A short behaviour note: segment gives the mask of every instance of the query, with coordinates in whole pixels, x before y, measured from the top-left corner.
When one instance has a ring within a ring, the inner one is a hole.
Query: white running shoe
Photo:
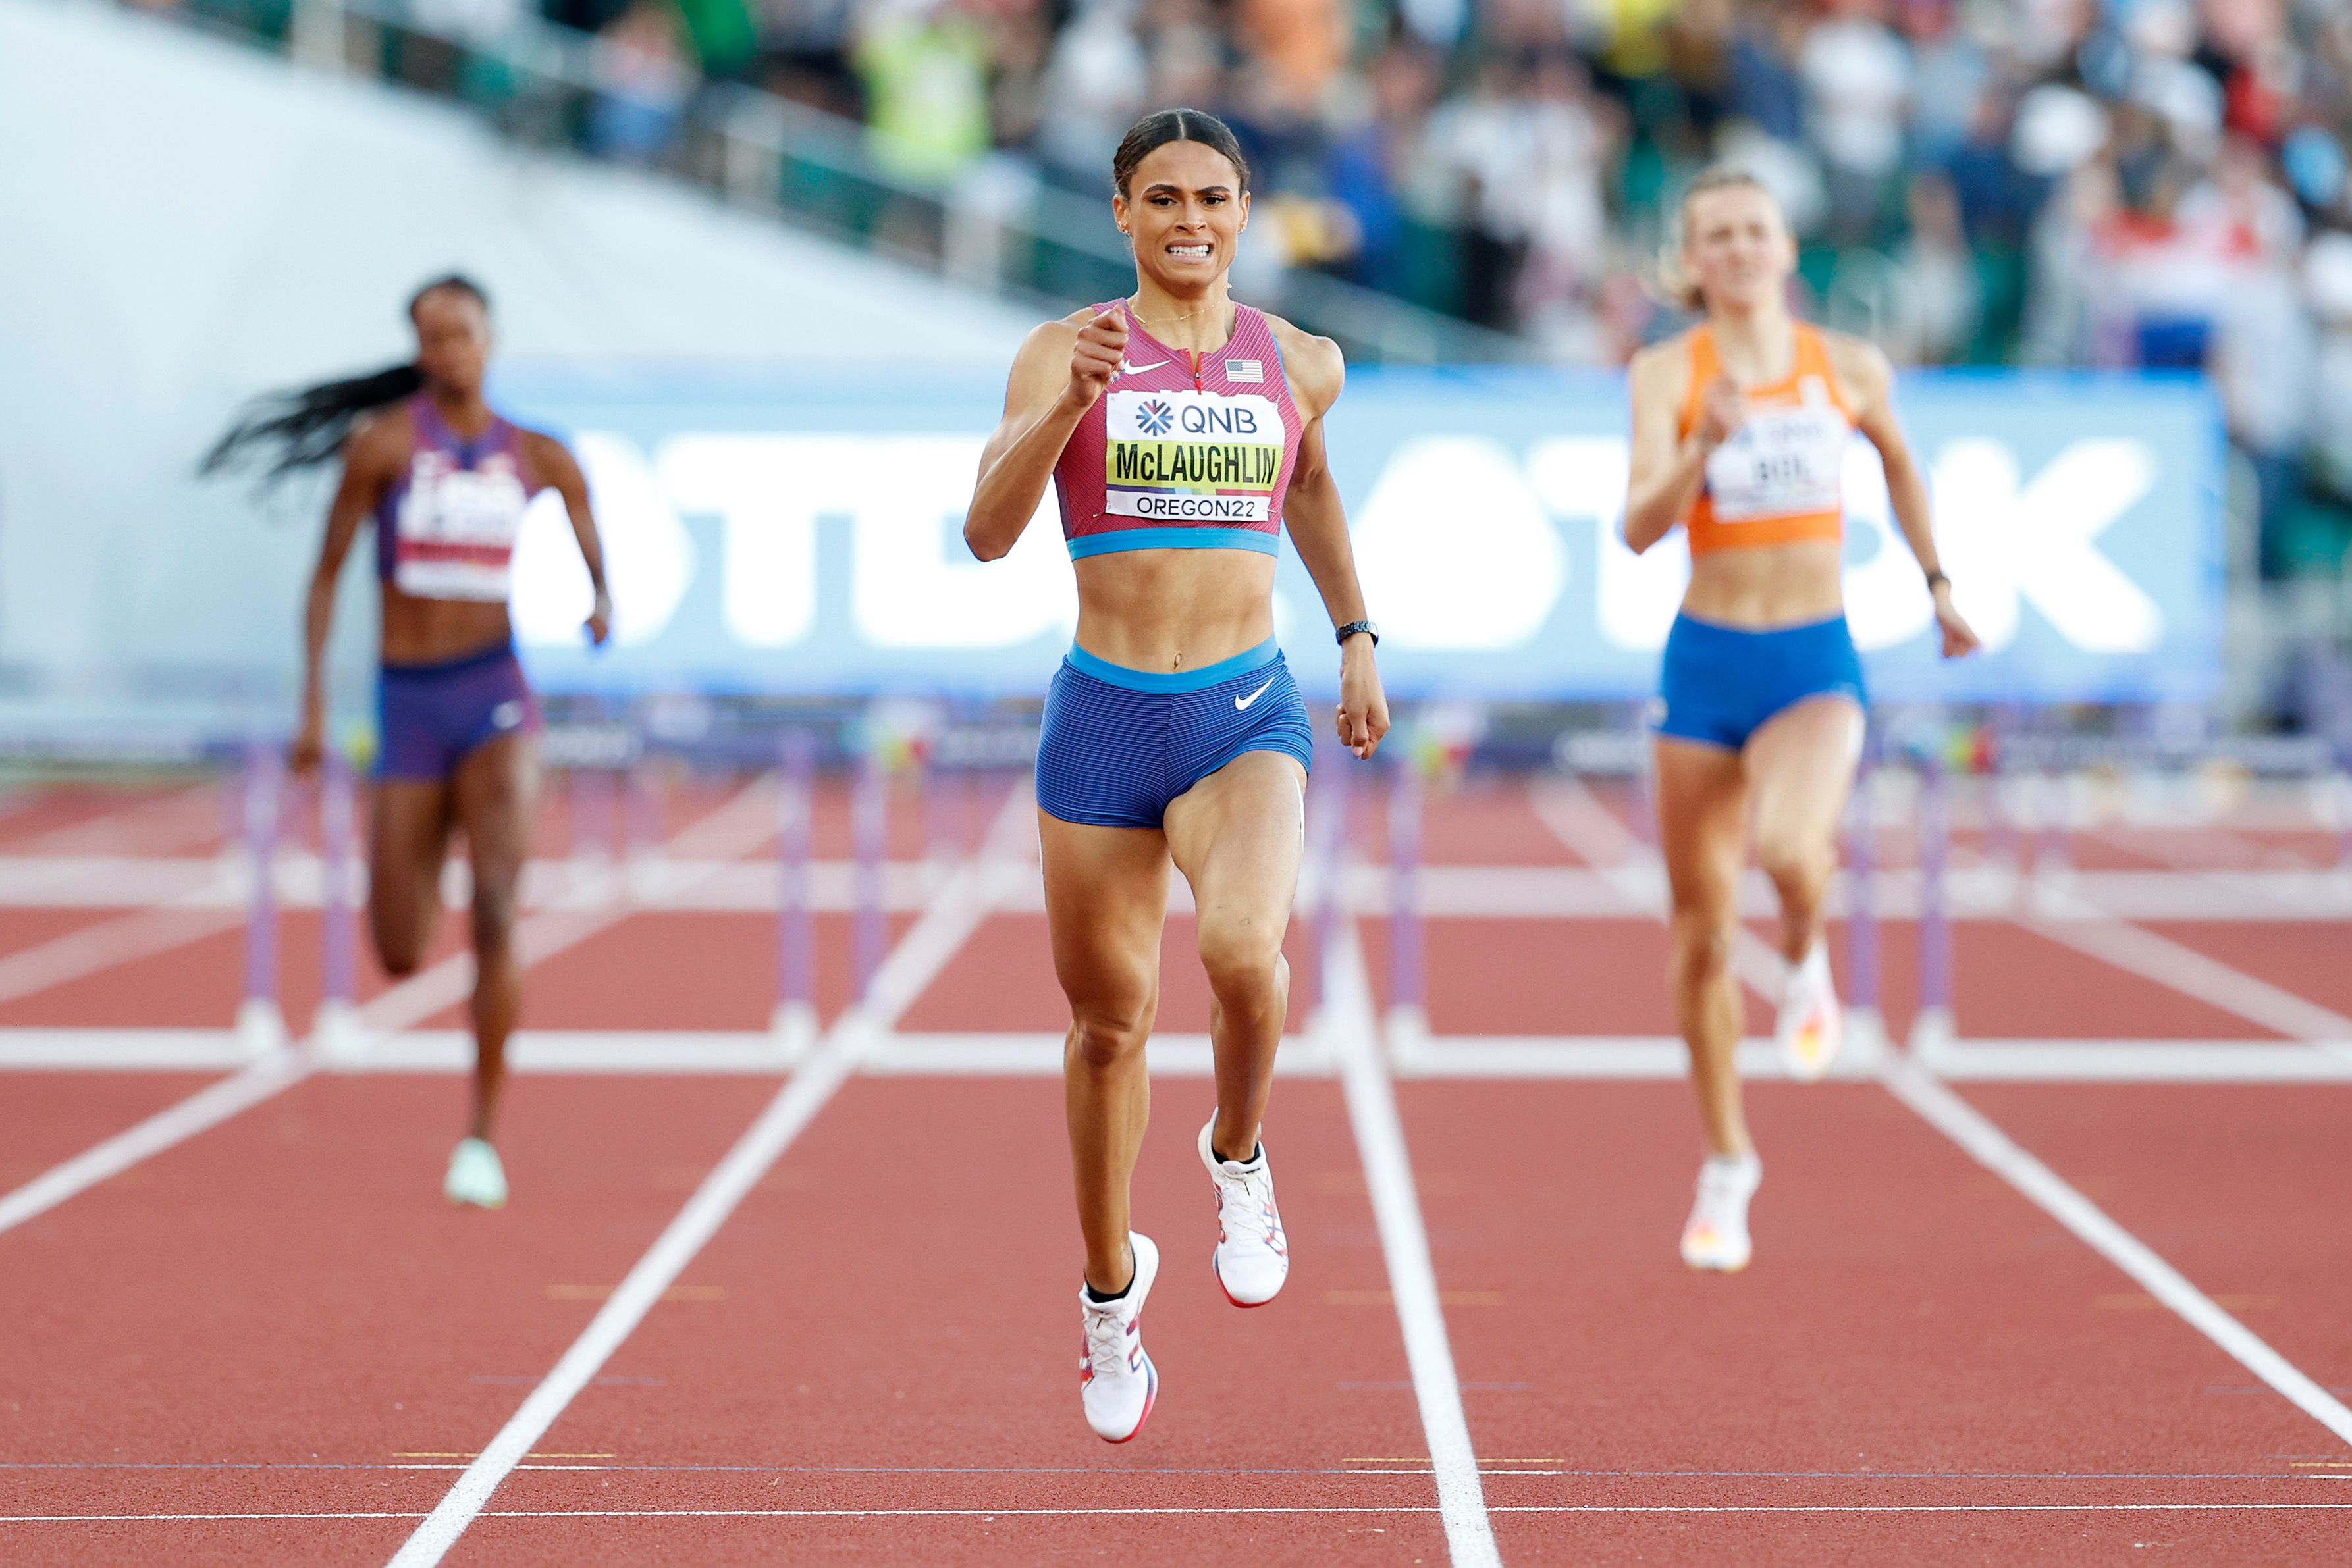
[[[1835,990],[1825,944],[1817,942],[1800,963],[1788,969],[1776,1024],[1776,1040],[1789,1073],[1798,1081],[1819,1081],[1830,1071],[1843,1042],[1843,1016]]]
[[[1686,1265],[1695,1270],[1737,1272],[1748,1265],[1753,1254],[1748,1222],[1748,1206],[1760,1182],[1761,1164],[1753,1151],[1739,1158],[1707,1157],[1696,1183],[1696,1199],[1681,1237],[1681,1255]]]
[[[1220,1239],[1213,1255],[1213,1266],[1223,1293],[1235,1307],[1255,1307],[1273,1300],[1286,1282],[1288,1265],[1286,1235],[1279,1215],[1268,1163],[1261,1142],[1249,1164],[1221,1159],[1213,1147],[1213,1114],[1200,1133],[1196,1146],[1213,1178],[1217,1197]]]
[[[1156,1246],[1148,1237],[1130,1231],[1129,1239],[1134,1271],[1129,1288],[1119,1299],[1097,1303],[1082,1285],[1081,1299],[1083,1329],[1080,1375],[1082,1403],[1088,1425],[1097,1436],[1111,1443],[1123,1443],[1136,1437],[1149,1417],[1157,1395],[1157,1372],[1140,1340],[1139,1320],[1160,1263]]]
[[[498,1208],[506,1205],[509,1191],[498,1152],[487,1140],[469,1136],[458,1145],[451,1156],[444,1186],[445,1197],[453,1204]]]

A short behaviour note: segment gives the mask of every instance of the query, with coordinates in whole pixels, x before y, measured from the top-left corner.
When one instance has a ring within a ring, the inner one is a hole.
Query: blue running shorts
[[[1768,630],[1741,629],[1699,619],[1685,612],[1674,622],[1664,652],[1656,733],[1738,751],[1769,718],[1808,698],[1840,695],[1867,707],[1862,669],[1844,617]]]
[[[481,653],[432,664],[385,664],[381,667],[379,695],[380,747],[377,772],[380,779],[438,782],[448,779],[467,756],[501,735],[535,731],[541,724],[537,706],[511,645],[500,645]]]
[[[1074,646],[1054,677],[1046,695],[1036,770],[1036,797],[1042,810],[1064,821],[1097,826],[1160,829],[1168,804],[1246,751],[1284,752],[1311,768],[1314,735],[1302,697],[1277,643],[1271,638],[1255,649],[1195,671],[1162,674],[1128,669]]]

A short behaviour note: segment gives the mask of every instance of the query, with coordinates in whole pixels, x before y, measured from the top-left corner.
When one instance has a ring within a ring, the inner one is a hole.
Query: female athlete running
[[[1686,303],[1707,316],[1701,327],[1637,354],[1630,369],[1633,431],[1625,541],[1638,553],[1683,522],[1692,559],[1690,584],[1664,650],[1654,755],[1660,831],[1673,901],[1671,986],[1708,1150],[1680,1247],[1689,1267],[1736,1271],[1751,1258],[1746,1210],[1762,1174],[1745,1124],[1734,1057],[1742,1012],[1730,968],[1746,830],[1752,816],[1757,857],[1778,891],[1788,972],[1775,1034],[1792,1073],[1807,1080],[1825,1073],[1841,1043],[1842,1023],[1823,940],[1822,900],[1834,862],[1832,837],[1853,777],[1864,724],[1863,675],[1842,609],[1842,475],[1852,432],[1859,430],[1881,454],[1896,522],[1926,573],[1946,658],[1970,653],[1979,640],[1955,609],[1930,529],[1928,494],[1890,405],[1891,367],[1873,345],[1794,320],[1785,302],[1796,252],[1777,204],[1751,175],[1720,170],[1701,176],[1684,197],[1680,261]]]
[[[537,799],[536,707],[515,654],[508,610],[511,558],[528,502],[542,488],[556,489],[565,506],[595,593],[586,632],[601,646],[612,617],[599,540],[583,477],[571,453],[554,437],[514,426],[488,405],[482,389],[491,339],[487,297],[473,282],[453,276],[425,286],[408,304],[418,348],[414,363],[289,394],[232,428],[205,463],[209,471],[257,447],[278,446],[273,476],[342,455],[342,473],[306,600],[300,725],[291,761],[305,772],[321,760],[326,708],[323,664],[340,571],[362,522],[373,517],[381,594],[381,751],[371,831],[369,915],[375,949],[387,973],[404,977],[417,969],[441,910],[440,874],[453,830],[462,828],[471,860],[476,983],[471,1009],[477,1051],[471,1129],[452,1155],[443,1189],[450,1202],[496,1207],[507,1201],[508,1181],[490,1139],[503,1082],[505,1047],[521,1005],[521,966],[514,946],[517,883],[529,852]]]
[[[1303,789],[1314,743],[1306,707],[1273,635],[1271,591],[1283,522],[1337,626],[1342,662],[1338,737],[1361,758],[1371,755],[1390,724],[1339,497],[1326,463],[1322,421],[1342,390],[1338,346],[1230,299],[1226,279],[1249,209],[1248,169],[1228,127],[1197,110],[1151,114],[1127,134],[1115,157],[1113,213],[1137,256],[1137,292],[1035,329],[1013,366],[1003,419],[986,447],[965,533],[976,556],[993,560],[1012,549],[1054,480],[1080,597],[1076,643],[1048,690],[1036,774],[1045,894],[1055,967],[1073,1012],[1066,1050],[1066,1104],[1084,1244],[1082,1406],[1097,1435],[1122,1443],[1139,1431],[1157,1393],[1157,1374],[1139,1340],[1139,1317],[1158,1269],[1157,1248],[1129,1227],[1129,1182],[1149,1113],[1145,1050],[1159,1000],[1159,956],[1171,861],[1193,889],[1200,956],[1212,988],[1217,1104],[1196,1145],[1213,1180],[1221,1228],[1212,1263],[1225,1295],[1238,1307],[1269,1301],[1286,1279],[1287,1246],[1259,1132],[1287,1001],[1288,970],[1281,951],[1303,851]]]

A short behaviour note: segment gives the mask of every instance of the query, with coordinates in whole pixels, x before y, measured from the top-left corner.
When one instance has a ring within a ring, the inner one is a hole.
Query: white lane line
[[[2352,1411],[2283,1357],[1948,1088],[1906,1059],[1891,1058],[1880,1068],[1881,1082],[1908,1106],[2046,1211],[2268,1385],[2351,1444]],[[2264,1000],[2284,1011],[2284,1004],[2325,1014],[2311,1005],[2155,936],[2076,904],[2067,907],[2072,925],[2146,967],[2135,970],[2174,984],[2162,970],[2168,963],[2193,977],[2180,986],[2211,980],[2213,969],[2275,995]],[[1593,821],[1606,810],[1572,779],[1553,792],[1544,819],[1575,848],[1570,830],[1594,852],[1640,853],[1642,848],[1619,828],[1613,839]],[[1734,963],[1752,987],[1767,967],[1778,973],[1780,956],[1744,928]],[[2034,928],[2064,929],[2066,922],[2034,922]],[[2230,992],[2242,1001],[2246,991],[2231,986]]]
[[[992,825],[981,855],[957,871],[877,971],[868,999],[842,1016],[685,1205],[568,1350],[391,1560],[392,1568],[430,1568],[440,1563],[504,1481],[606,1363],[777,1160],[854,1071],[876,1033],[887,1030],[939,974],[990,912],[995,884],[1034,837],[1030,791],[1016,786]]]
[[[2116,1039],[1984,1039],[1955,1042],[1937,1060],[1937,1075],[1948,1082],[2291,1084],[2352,1082],[2352,1059],[2312,1046],[2272,1040],[2138,1040]],[[1677,1080],[1686,1072],[1686,1048],[1673,1036],[1447,1035],[1424,1036],[1411,1060],[1390,1064],[1394,1077],[1415,1080]],[[509,1068],[514,1073],[773,1074],[788,1065],[772,1030],[518,1030],[509,1042]],[[0,1029],[0,1070],[89,1072],[234,1071],[250,1062],[235,1030],[58,1028]],[[860,1067],[868,1075],[929,1077],[1060,1077],[1066,1040],[1058,1032],[893,1032],[876,1037]],[[472,1036],[460,1029],[407,1030],[379,1036],[341,1071],[395,1074],[461,1074],[471,1070]],[[1147,1052],[1155,1077],[1213,1076],[1213,1054],[1207,1035],[1177,1033],[1154,1036]],[[1770,1040],[1742,1040],[1736,1057],[1743,1079],[1784,1078],[1786,1067]],[[1286,1078],[1337,1076],[1328,1060],[1301,1052],[1278,1061],[1276,1073]]]
[[[848,1519],[1138,1517],[1260,1515],[1297,1516],[1329,1515],[1363,1516],[1443,1514],[1439,1506],[1400,1505],[1034,1508],[486,1510],[476,1517],[499,1520]],[[1561,1504],[1494,1505],[1492,1513],[1537,1515],[1993,1514],[2027,1513],[2352,1511],[2352,1501],[2213,1501],[1976,1504],[1660,1505]],[[410,1520],[425,1517],[414,1511],[317,1511],[44,1515],[0,1515],[0,1524]]]
[[[2352,879],[2332,870],[2294,873],[2073,871],[2049,883],[2116,919],[2268,925],[2336,921],[2352,914]],[[245,867],[232,857],[0,856],[0,908],[142,911],[157,907],[241,909],[247,900]],[[638,855],[619,866],[592,858],[535,858],[524,869],[519,898],[527,911],[580,903],[582,892],[626,886],[631,897],[646,907],[718,912],[772,912],[778,880],[772,859],[723,862]],[[1584,866],[1441,863],[1422,867],[1423,913],[1431,917],[1615,919],[1655,903],[1659,883]],[[1993,865],[1953,866],[1948,884],[1948,914],[1956,922],[2008,921],[2035,884]],[[273,862],[281,909],[317,909],[322,901],[324,867],[316,853],[289,844]],[[897,861],[884,869],[885,902],[892,911],[919,912],[945,873],[938,862]],[[856,868],[847,860],[817,860],[808,867],[812,907],[845,912],[856,904]],[[1387,914],[1392,887],[1389,867],[1359,863],[1349,868],[1342,885],[1347,906],[1362,915]],[[1889,921],[1916,918],[1921,886],[1916,869],[1881,868],[1873,883],[1879,915]],[[1777,908],[1769,881],[1751,867],[1738,884],[1741,910],[1748,917],[1769,917]],[[1041,913],[1042,892],[1017,892],[1007,912]],[[1190,912],[1192,896],[1180,879],[1171,890],[1171,912]],[[1842,878],[1831,889],[1829,909],[1842,915],[1849,884]],[[454,879],[445,890],[462,907],[462,883]]]
[[[309,1075],[312,1069],[303,1054],[282,1049],[69,1159],[0,1197],[0,1233],[13,1228],[123,1171],[284,1091]]]
[[[1560,841],[1616,889],[1620,897],[1636,910],[1664,918],[1666,909],[1666,885],[1660,862],[1622,822],[1575,776],[1538,778],[1528,784],[1529,802],[1539,821]]]
[[[2352,1055],[2314,1046],[2276,1041],[1974,1040],[1946,1044],[1937,1058],[1937,1074],[1947,1081],[2116,1082],[2297,1083],[2352,1082]]]
[[[1622,821],[1573,775],[1557,779],[1539,779],[1529,783],[1529,800],[1538,816],[1559,841],[1613,883],[1632,910],[1663,921],[1668,918],[1667,883],[1661,858],[1622,825]],[[1735,976],[1769,1005],[1777,1005],[1783,987],[1787,965],[1777,950],[1743,923],[1734,929],[1732,967]]]
[[[243,924],[242,909],[196,909],[166,907],[142,911],[106,920],[0,957],[0,1002],[13,1001],[64,983],[185,946]]]
[[[11,854],[166,854],[188,845],[210,842],[219,837],[222,825],[220,783],[204,783],[164,793],[137,798],[81,821],[48,830],[11,842],[7,847]]]
[[[2290,1363],[2154,1252],[1945,1085],[1904,1060],[1886,1062],[1880,1079],[1894,1094],[1987,1168],[1997,1174],[2263,1381],[2347,1443],[2352,1445],[2352,1411]]]
[[[1457,1568],[1499,1568],[1501,1561],[1487,1513],[1477,1460],[1468,1429],[1407,1145],[1391,1080],[1382,1061],[1370,978],[1354,920],[1335,921],[1322,958],[1328,976],[1324,1024],[1336,1049],[1343,1090],[1372,1206],[1435,1480],[1451,1562]]]
[[[2059,890],[2050,889],[2040,894],[2044,913],[2020,916],[2019,923],[2042,936],[2285,1036],[2327,1048],[2352,1051],[2352,1019],[2157,933],[2110,916]]]
[[[305,1047],[274,1051],[227,1078],[80,1153],[0,1198],[0,1234],[15,1228],[100,1183],[289,1089],[319,1070],[315,1052]],[[407,1028],[466,997],[471,991],[474,967],[470,953],[458,953],[428,967],[377,996],[358,1010],[363,1032],[385,1032]],[[623,919],[632,911],[625,905],[583,912],[552,911],[527,918],[517,929],[518,949],[526,968]],[[678,836],[704,846],[729,841],[749,850],[771,831],[772,806],[764,782],[755,782]]]

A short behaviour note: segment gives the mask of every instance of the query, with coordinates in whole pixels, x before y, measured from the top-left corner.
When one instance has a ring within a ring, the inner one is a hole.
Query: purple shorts
[[[436,664],[381,666],[379,706],[381,748],[377,771],[381,779],[439,782],[447,779],[463,759],[483,745],[502,736],[537,730],[540,722],[538,708],[511,645]]]

